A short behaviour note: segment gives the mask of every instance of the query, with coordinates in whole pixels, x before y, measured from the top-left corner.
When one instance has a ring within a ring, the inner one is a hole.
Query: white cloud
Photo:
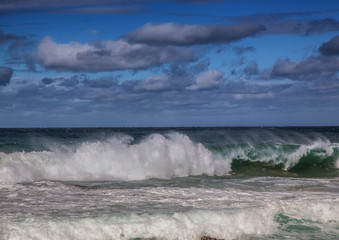
[[[192,60],[194,56],[193,50],[173,46],[163,47],[149,46],[145,44],[132,44],[123,40],[111,41],[99,41],[83,44],[76,42],[72,42],[64,44],[56,43],[51,37],[47,36],[39,43],[37,52],[38,58],[43,66],[46,68],[58,70],[82,72],[92,72],[109,71],[129,69],[135,70],[148,68],[157,65],[175,61],[187,62]]]
[[[203,25],[199,24],[193,25],[181,25],[173,23],[157,24],[147,23],[134,31],[124,36],[127,39],[132,42],[160,45],[185,45],[204,44],[225,42],[229,42],[239,40],[256,34],[266,29],[263,25],[255,24],[222,25]]]
[[[157,76],[151,76],[142,81],[140,85],[137,85],[136,89],[139,90],[151,90],[149,91],[155,90],[159,90],[166,89],[170,87],[170,83],[169,78],[167,75],[161,75]]]
[[[221,72],[216,70],[209,70],[203,74],[196,77],[195,79],[195,83],[185,88],[188,90],[194,91],[199,90],[208,89],[213,88],[218,86],[224,75],[225,74]]]

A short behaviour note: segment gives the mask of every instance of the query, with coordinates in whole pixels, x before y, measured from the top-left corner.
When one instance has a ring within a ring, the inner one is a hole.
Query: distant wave
[[[192,141],[187,135],[175,132],[165,134],[152,134],[135,143],[131,137],[124,135],[112,137],[105,140],[84,142],[75,147],[54,147],[53,151],[43,151],[0,153],[0,182],[5,183],[30,182],[44,180],[69,181],[123,181],[142,180],[154,178],[166,179],[196,175],[219,176],[224,176],[231,173],[281,175],[288,173],[301,174],[308,171],[311,177],[323,172],[326,174],[330,171],[337,176],[339,163],[339,146],[324,139],[315,140],[307,144],[276,144],[270,143],[252,144],[230,144],[222,146],[208,146]]]

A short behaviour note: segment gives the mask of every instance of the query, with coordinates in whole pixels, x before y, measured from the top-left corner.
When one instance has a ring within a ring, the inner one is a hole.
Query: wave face
[[[5,138],[0,136],[0,180],[3,183],[30,182],[45,180],[66,181],[126,181],[143,180],[155,178],[168,179],[180,177],[205,175],[209,176],[250,175],[319,177],[326,176],[339,176],[339,146],[338,135],[334,139],[318,133],[314,134],[291,131],[281,133],[267,130],[253,129],[237,131],[214,129],[201,130],[191,129],[179,132],[171,130],[157,131],[153,129],[149,130],[132,130],[122,132],[114,132],[110,134],[80,130],[55,130],[51,133],[47,131],[31,132],[27,130],[24,140],[20,140],[23,133],[19,132],[14,136]]]
[[[223,149],[222,151],[224,155],[231,159],[232,164],[231,167],[235,173],[258,174],[265,172],[265,174],[278,175],[284,175],[288,174],[297,176],[312,177],[322,176],[326,175],[331,176],[338,176],[339,149],[339,145],[330,143],[328,140],[318,139],[310,143],[300,144],[259,144],[253,145],[249,144],[241,145],[234,145],[226,147],[227,150]]]

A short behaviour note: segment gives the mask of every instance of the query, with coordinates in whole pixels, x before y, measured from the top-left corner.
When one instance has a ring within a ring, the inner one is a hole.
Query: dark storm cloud
[[[182,62],[188,62],[194,60],[194,54],[193,50],[172,46],[159,47],[142,44],[132,44],[123,40],[113,41],[100,41],[84,44],[73,42],[66,44],[59,44],[53,41],[50,37],[46,37],[39,44],[37,52],[38,58],[43,66],[50,69],[70,71],[81,72],[90,72],[109,71],[129,69],[135,70],[144,69],[158,65],[175,61]]]
[[[123,37],[131,42],[159,45],[189,45],[231,42],[255,35],[265,30],[265,26],[258,24],[249,24],[227,25],[181,25],[173,23],[157,24],[148,23],[132,32],[127,34]]]
[[[263,73],[263,77],[270,78],[277,78],[281,77],[296,80],[317,80],[326,78],[334,76],[339,70],[339,58],[335,57],[319,56],[312,56],[303,61],[292,62],[291,60],[287,59],[281,59],[277,60],[273,67]]]
[[[335,55],[339,55],[339,35],[334,37],[331,40],[322,44],[319,49],[320,53],[327,56]]]
[[[3,86],[8,85],[11,79],[13,73],[13,69],[8,67],[0,67],[0,86]]]

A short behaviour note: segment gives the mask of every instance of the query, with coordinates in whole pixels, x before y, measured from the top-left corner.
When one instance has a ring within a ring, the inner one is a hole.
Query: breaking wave
[[[4,153],[0,153],[0,182],[27,182],[43,180],[78,181],[124,180],[141,180],[153,178],[164,178],[164,179],[194,175],[225,175],[229,173],[230,169],[230,164],[219,155],[215,155],[207,149],[202,144],[192,142],[187,135],[176,133],[166,134],[168,135],[153,134],[136,144],[131,144],[133,138],[126,136],[114,137],[106,141],[90,142],[83,143],[74,150],[64,151],[57,149],[54,151],[43,151]]]
[[[255,239],[279,239],[278,235],[284,236],[289,239],[300,239],[292,234],[299,229],[308,229],[303,234],[304,238],[311,239],[318,239],[317,234],[322,232],[326,233],[327,239],[335,239],[338,234],[338,203],[328,202],[321,200],[304,202],[304,200],[297,202],[293,201],[281,203],[266,203],[266,207],[246,208],[237,208],[226,210],[195,210],[184,212],[148,214],[134,214],[110,216],[104,216],[92,218],[59,218],[49,219],[29,218],[23,221],[3,221],[0,227],[0,239],[7,239],[119,239],[123,240],[132,239],[164,239],[168,240],[183,239],[199,239],[203,236],[210,236],[220,239]]]
[[[334,144],[325,139],[318,139],[306,144],[297,144],[263,143],[229,144],[213,146],[206,146],[201,143],[192,141],[187,135],[175,132],[165,134],[152,134],[136,143],[132,137],[124,135],[112,137],[105,140],[84,142],[76,146],[59,146],[51,150],[24,152],[0,153],[0,182],[5,183],[30,182],[44,180],[69,181],[125,181],[142,180],[154,178],[166,179],[196,175],[223,176],[233,173],[248,174],[271,174],[275,175],[296,174],[308,176],[331,175],[338,176],[339,156],[338,144]]]

